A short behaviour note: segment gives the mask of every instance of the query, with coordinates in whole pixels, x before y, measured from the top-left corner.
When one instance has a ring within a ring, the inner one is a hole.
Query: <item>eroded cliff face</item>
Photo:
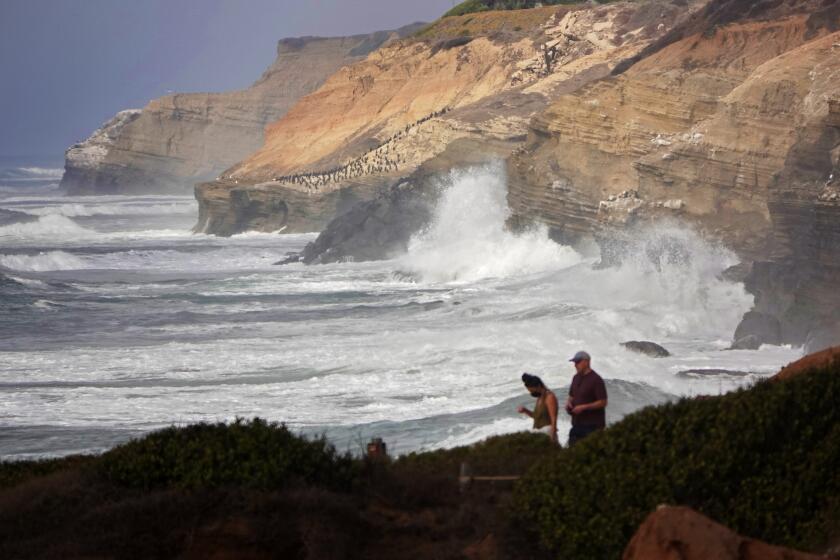
[[[319,38],[311,37],[284,39],[278,43],[276,60],[252,86],[247,89],[225,93],[198,93],[169,95],[154,100],[141,110],[120,113],[86,140],[69,148],[66,153],[65,173],[61,186],[71,194],[113,194],[143,192],[189,192],[196,182],[214,178],[223,170],[260,148],[264,139],[264,127],[284,115],[299,98],[315,90],[338,69],[361,59],[387,41],[418,26],[410,26],[399,32],[385,32],[341,38]]]
[[[253,155],[223,173],[220,179],[196,188],[201,213],[197,230],[227,235],[248,229],[318,230],[345,208],[340,201],[364,200],[416,171],[420,166],[443,154],[451,143],[465,139],[508,144],[503,156],[524,140],[531,116],[545,107],[551,99],[609,74],[615,63],[633,55],[665,33],[689,8],[665,2],[644,2],[589,6],[565,6],[503,12],[488,12],[445,18],[414,36],[385,45],[360,62],[342,68],[313,93],[301,99],[284,117],[267,128],[265,145]],[[263,201],[243,206],[238,200]]]
[[[668,217],[684,221],[732,248],[747,262],[756,262],[746,282],[758,298],[752,324],[764,324],[761,330],[780,332],[776,340],[763,340],[749,329],[741,330],[747,346],[768,342],[801,342],[835,326],[840,298],[830,292],[840,279],[839,203],[835,194],[838,163],[837,101],[840,97],[840,15],[837,2],[775,2],[765,10],[755,10],[751,3],[715,0],[681,30],[650,49],[624,72],[560,98],[533,120],[527,143],[510,159],[509,202],[518,222],[540,221],[550,225],[557,238],[573,241],[589,235],[601,239],[604,261],[620,258],[622,237],[636,225]]]

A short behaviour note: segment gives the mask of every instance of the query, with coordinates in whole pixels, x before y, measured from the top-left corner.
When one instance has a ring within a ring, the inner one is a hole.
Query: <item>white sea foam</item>
[[[58,215],[41,216],[36,222],[17,223],[0,227],[0,239],[8,238],[13,239],[38,239],[49,238],[61,241],[65,240],[67,236],[88,238],[96,236],[96,232],[86,229],[67,217]]]
[[[120,216],[145,215],[190,214],[195,212],[195,204],[191,202],[175,202],[167,204],[86,204],[79,203],[52,205],[35,208],[20,208],[27,213],[40,216],[57,215],[69,217],[86,217],[100,215]]]
[[[64,173],[64,168],[47,168],[31,166],[32,167],[22,167],[18,168],[21,174],[39,178],[54,179],[61,179]]]
[[[755,377],[685,378],[676,374],[688,368],[720,368],[768,374],[799,355],[799,350],[781,347],[722,352],[751,299],[740,284],[723,281],[719,273],[735,261],[732,255],[679,224],[661,224],[636,232],[627,244],[621,266],[593,269],[594,260],[549,241],[543,229],[515,236],[503,228],[507,215],[501,166],[449,175],[432,227],[415,238],[407,255],[393,261],[271,267],[287,251],[299,251],[312,235],[245,234],[228,238],[191,234],[186,228],[145,230],[147,218],[84,219],[85,229],[65,215],[45,215],[33,224],[16,224],[0,230],[0,245],[18,247],[0,256],[2,266],[19,270],[35,301],[9,320],[0,342],[0,383],[44,384],[36,389],[4,390],[2,404],[7,424],[17,428],[52,425],[85,429],[84,448],[97,449],[96,430],[129,428],[143,430],[172,423],[258,415],[298,427],[343,426],[349,429],[380,420],[407,426],[415,419],[430,418],[430,437],[412,435],[412,442],[427,447],[461,445],[490,435],[528,428],[528,420],[495,411],[513,396],[528,400],[519,380],[522,370],[538,374],[554,389],[566,386],[572,374],[567,358],[581,347],[593,353],[595,369],[612,383],[611,409],[626,412],[619,389],[634,393],[634,407],[645,402],[647,385],[673,396],[717,393],[750,383]],[[624,350],[618,343],[631,339],[655,340],[673,352],[670,358],[656,359]],[[105,197],[62,199],[58,204],[108,205],[129,203]],[[45,197],[24,203],[35,209],[59,202]],[[387,441],[404,453],[398,426]],[[409,270],[418,281],[400,281],[393,272]],[[146,204],[168,204],[161,196],[135,199]],[[0,451],[20,449],[7,439],[0,443]]]
[[[477,168],[451,171],[443,186],[443,191],[430,226],[411,240],[407,255],[401,260],[405,269],[426,282],[473,282],[481,279],[517,276],[566,268],[580,262],[581,258],[573,249],[559,245],[548,239],[547,228],[539,227],[516,235],[506,230],[505,223],[509,216],[503,166],[497,163]]]
[[[62,251],[50,251],[32,255],[6,254],[0,255],[0,265],[9,269],[28,272],[36,272],[66,270],[80,269],[85,267],[84,261],[80,258],[72,254]]]

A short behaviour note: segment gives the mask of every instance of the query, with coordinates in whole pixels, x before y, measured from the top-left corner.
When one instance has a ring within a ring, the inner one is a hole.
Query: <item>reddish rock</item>
[[[624,551],[623,560],[816,560],[822,557],[786,548],[775,546],[741,536],[695,511],[686,507],[660,506],[657,510],[650,514],[637,531]]]
[[[840,346],[835,346],[818,352],[804,356],[804,357],[787,365],[777,374],[771,379],[778,380],[783,380],[788,379],[815,368],[825,366],[836,360],[840,361]]]

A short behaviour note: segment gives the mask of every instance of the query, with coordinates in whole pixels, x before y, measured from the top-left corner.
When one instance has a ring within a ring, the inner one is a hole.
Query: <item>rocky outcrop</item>
[[[649,341],[627,341],[620,344],[628,350],[657,358],[668,357],[671,355],[669,351],[659,344]]]
[[[189,192],[196,182],[215,178],[223,170],[260,148],[264,140],[264,127],[283,116],[299,98],[315,90],[332,74],[343,66],[358,61],[390,39],[414,31],[419,23],[397,32],[379,32],[371,34],[336,38],[303,37],[279,40],[276,60],[254,84],[247,89],[225,93],[197,93],[168,95],[154,100],[141,110],[123,111],[96,131],[90,138],[69,148],[66,153],[65,174],[60,186],[71,194],[114,194],[140,192]]]
[[[751,333],[750,346],[768,342],[803,342],[834,329],[840,297],[828,287],[837,284],[840,258],[837,198],[833,196],[838,163],[837,100],[840,96],[840,13],[837,2],[781,1],[759,3],[713,0],[700,12],[618,67],[618,74],[561,97],[532,121],[529,139],[509,161],[509,202],[517,222],[539,221],[550,225],[555,238],[572,241],[585,237],[619,241],[634,226],[665,218],[676,218],[733,248],[745,261],[756,262],[745,283],[756,296],[755,311],[778,322],[779,338]],[[615,259],[617,251],[610,247],[607,262]]]
[[[224,172],[219,180],[198,186],[195,193],[202,210],[197,230],[225,235],[246,229],[283,228],[289,232],[311,227],[340,191],[350,191],[351,197],[372,198],[379,190],[399,183],[423,165],[444,153],[451,144],[465,139],[496,145],[506,142],[511,150],[525,139],[530,117],[557,96],[609,74],[616,62],[633,55],[667,31],[686,9],[684,3],[653,2],[619,3],[602,6],[560,6],[501,12],[487,12],[444,18],[412,37],[385,45],[362,61],[342,68],[316,91],[300,100],[285,116],[267,129],[265,145],[250,157]],[[281,199],[290,215],[309,216],[315,219],[265,223],[254,208],[245,214],[238,211],[236,201],[252,190],[276,206]]]
[[[771,379],[775,381],[783,381],[812,371],[818,368],[829,367],[835,364],[840,364],[840,346],[834,346],[812,354],[807,355],[787,365],[783,368],[774,376]]]
[[[713,558],[719,560],[816,560],[823,557],[773,545],[741,536],[724,526],[687,507],[661,506],[648,516],[631,539],[622,556],[623,560],[705,560]]]

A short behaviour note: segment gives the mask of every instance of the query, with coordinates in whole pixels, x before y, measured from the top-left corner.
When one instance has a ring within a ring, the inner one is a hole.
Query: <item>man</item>
[[[572,427],[569,433],[569,446],[573,445],[581,439],[595,431],[605,427],[605,409],[607,405],[607,394],[604,381],[590,366],[591,360],[590,355],[584,351],[578,351],[570,361],[574,363],[576,373],[573,378],[565,407],[567,412],[572,416]]]

